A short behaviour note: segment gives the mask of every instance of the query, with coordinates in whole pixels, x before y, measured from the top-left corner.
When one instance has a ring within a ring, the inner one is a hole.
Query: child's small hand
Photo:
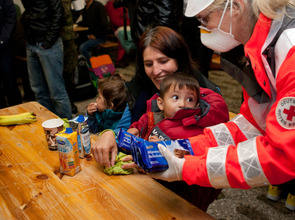
[[[93,116],[94,112],[96,112],[98,110],[97,107],[97,103],[90,103],[87,107],[87,113],[88,115]]]
[[[130,128],[126,131],[138,137],[139,135],[139,130],[136,128]]]
[[[152,135],[154,136],[150,136],[148,141],[153,142],[161,141],[161,139],[160,139],[156,136]]]

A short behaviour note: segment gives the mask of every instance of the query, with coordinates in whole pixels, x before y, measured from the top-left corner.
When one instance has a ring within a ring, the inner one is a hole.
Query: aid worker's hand
[[[162,172],[156,172],[151,174],[147,174],[151,177],[157,179],[159,179],[170,182],[183,180],[182,179],[182,173],[183,165],[185,160],[174,156],[166,147],[160,144],[158,146],[160,152],[167,161],[168,163],[168,169]]]

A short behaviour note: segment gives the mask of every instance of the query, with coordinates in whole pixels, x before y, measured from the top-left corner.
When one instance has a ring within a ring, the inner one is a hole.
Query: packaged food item
[[[187,139],[175,140],[168,141],[150,142],[143,139],[135,136],[121,129],[118,135],[118,147],[126,150],[130,152],[133,157],[134,162],[141,168],[146,172],[154,172],[163,171],[168,168],[168,164],[166,160],[159,151],[158,144],[161,144],[168,148],[175,156],[182,158],[186,155],[194,155],[193,151],[189,142]]]
[[[71,176],[73,176],[81,170],[79,155],[77,143],[77,133],[73,132],[72,128],[65,128],[67,129],[62,131],[56,135],[57,145],[59,153],[60,167],[60,173],[65,174]]]
[[[43,122],[42,125],[44,131],[48,146],[49,150],[57,150],[56,134],[62,131],[63,129],[64,121],[60,119],[50,119]]]
[[[110,167],[106,167],[104,168],[104,172],[109,175],[120,175],[125,174],[125,175],[134,173],[134,172],[133,168],[128,169],[124,169],[120,167],[125,164],[131,163],[131,161],[125,162],[122,161],[123,158],[127,156],[127,155],[121,152],[120,151],[116,157],[115,163],[116,164]]]
[[[120,130],[118,136],[118,147],[127,151],[127,152],[131,152],[131,138],[132,134],[128,133],[128,132],[121,129]]]
[[[79,156],[80,158],[84,158],[91,153],[91,145],[89,127],[87,121],[88,117],[84,117],[83,115],[80,115],[70,121],[75,123],[78,124],[77,129],[77,139],[79,152]]]

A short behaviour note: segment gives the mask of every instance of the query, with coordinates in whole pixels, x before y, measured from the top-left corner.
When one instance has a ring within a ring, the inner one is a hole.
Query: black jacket
[[[107,31],[109,27],[108,20],[105,8],[102,3],[94,1],[93,1],[89,8],[84,10],[82,14],[82,21],[78,23],[80,26],[84,26],[89,28],[89,30],[82,33],[80,34],[83,35],[93,35],[97,38],[105,37],[107,33]],[[87,36],[83,36],[86,37],[87,40]]]
[[[10,42],[16,23],[16,14],[15,7],[12,0],[0,0],[0,49],[3,49]]]
[[[137,44],[142,34],[147,28],[151,28],[157,26],[166,26],[178,32],[180,32],[181,27],[183,18],[183,0],[133,0],[134,9],[130,8],[130,5],[128,5],[132,37],[136,44]],[[132,2],[131,0],[127,0],[128,3]]]
[[[64,10],[62,4],[60,0],[22,0],[23,5],[25,9],[25,11],[22,16],[22,20],[27,37],[28,43],[33,45],[38,42],[42,44],[45,49],[52,47],[52,46],[60,36],[61,29],[64,24]]]

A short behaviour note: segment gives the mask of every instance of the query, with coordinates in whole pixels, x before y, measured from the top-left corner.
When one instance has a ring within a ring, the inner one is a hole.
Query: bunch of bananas
[[[33,112],[25,112],[20,114],[10,115],[0,116],[0,125],[4,126],[8,125],[12,125],[23,124],[29,123],[37,121],[36,116]]]

